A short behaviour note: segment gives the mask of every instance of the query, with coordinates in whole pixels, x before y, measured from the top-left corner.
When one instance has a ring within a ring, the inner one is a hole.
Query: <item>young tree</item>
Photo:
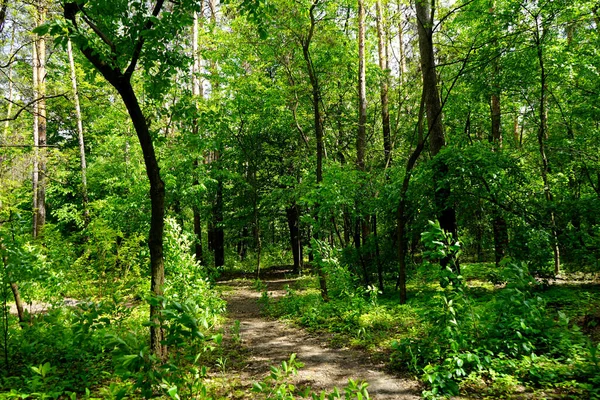
[[[173,66],[161,59],[162,64],[157,65],[156,60],[170,56],[167,39],[164,32],[155,32],[160,29],[178,33],[182,31],[185,13],[193,7],[193,3],[180,3],[171,9],[169,17],[178,16],[181,20],[170,18],[158,18],[164,6],[164,0],[158,0],[151,9],[141,3],[132,11],[127,4],[119,5],[109,1],[101,1],[93,4],[65,3],[63,7],[68,34],[86,58],[118,92],[127,109],[138,138],[142,151],[147,174],[150,184],[151,219],[148,240],[151,269],[151,291],[154,296],[162,296],[164,281],[163,238],[165,206],[165,185],[161,177],[160,170],[147,118],[142,109],[132,82],[138,63],[142,60],[147,71],[149,67],[156,67],[160,74],[167,74]],[[165,357],[167,350],[163,343],[164,334],[158,320],[160,304],[152,301],[150,308],[150,342],[153,353],[161,358]],[[62,25],[58,24],[53,32],[58,35],[64,33]],[[152,51],[147,50],[144,45],[148,42],[152,47]],[[119,25],[125,29],[118,29]]]

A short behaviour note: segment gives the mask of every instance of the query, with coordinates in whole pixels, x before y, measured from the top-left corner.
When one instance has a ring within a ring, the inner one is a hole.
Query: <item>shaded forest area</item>
[[[228,321],[223,293],[236,287],[214,285],[223,279],[253,279],[265,315],[293,321],[297,328],[328,334],[333,344],[361,349],[399,374],[420,379],[423,397],[600,398],[600,123],[600,4],[595,0],[468,0],[439,2],[415,0],[261,0],[95,1],[0,0],[0,249],[1,267],[0,398],[298,398],[368,398],[366,383],[351,381],[340,393],[287,384],[301,364],[294,356],[249,384],[233,377],[240,366],[240,322]],[[284,296],[272,299],[262,278],[284,268],[290,283]]]

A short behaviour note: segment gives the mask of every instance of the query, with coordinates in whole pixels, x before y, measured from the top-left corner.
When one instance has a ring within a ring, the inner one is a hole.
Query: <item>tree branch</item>
[[[99,36],[101,40],[109,46],[112,54],[116,54],[116,48],[114,44],[93,22],[85,12],[82,7],[78,9],[82,12],[83,18],[83,19],[94,32],[95,34]]]
[[[22,112],[32,105],[40,101],[53,98],[63,97],[67,98],[65,93],[61,94],[48,96],[44,96],[33,100],[24,105],[17,111],[13,117],[3,118],[5,119],[0,119],[0,122],[13,121],[17,119]],[[5,100],[6,100],[10,102],[10,100],[5,98]]]
[[[139,35],[139,37],[134,49],[130,63],[124,74],[127,79],[130,79],[135,69],[140,56],[143,45],[145,41],[144,35],[144,31],[150,30],[154,24],[153,18],[149,18],[146,22],[142,30]],[[156,4],[152,13],[152,17],[156,18],[159,14],[161,10],[165,0],[158,0]]]
[[[119,76],[122,76],[121,71],[117,68],[109,65],[103,60],[99,56],[90,46],[77,46],[84,55],[94,66],[113,86],[117,83]],[[77,34],[83,36],[79,30],[76,19],[77,12],[82,11],[77,3],[65,3],[63,6],[63,12],[64,18],[73,24],[68,28],[70,34]]]

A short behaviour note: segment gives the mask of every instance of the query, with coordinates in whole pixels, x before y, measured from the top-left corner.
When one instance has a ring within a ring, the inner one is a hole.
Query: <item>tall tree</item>
[[[424,101],[427,116],[430,151],[433,158],[447,145],[442,122],[442,107],[438,87],[438,81],[436,73],[436,65],[434,53],[433,33],[435,10],[435,1],[433,0],[429,3],[425,0],[416,0],[415,6],[416,10],[422,78],[423,79]],[[434,178],[436,211],[440,226],[444,230],[451,233],[456,240],[457,236],[457,227],[455,208],[450,202],[450,189],[445,180],[448,170],[448,165],[442,160],[436,160],[435,165]],[[450,255],[441,259],[441,265],[445,268],[450,260]]]
[[[65,19],[69,22],[68,27],[70,36],[75,38],[80,51],[113,87],[117,90],[127,109],[138,138],[142,151],[147,174],[150,184],[151,216],[148,244],[150,253],[151,275],[151,292],[156,296],[162,296],[164,281],[163,239],[165,204],[165,185],[161,177],[160,170],[147,120],[141,108],[132,83],[132,78],[139,61],[143,54],[144,45],[158,18],[164,4],[164,0],[158,0],[151,10],[141,10],[135,21],[143,21],[137,28],[132,47],[129,37],[125,42],[120,37],[116,44],[98,25],[98,21],[92,19],[93,14],[84,10],[88,4],[67,3],[63,5]],[[164,332],[159,322],[160,302],[150,302],[150,341],[152,352],[160,358],[166,357],[167,349],[163,344]],[[99,40],[104,47],[98,47]],[[143,17],[147,13],[152,17]],[[106,55],[106,46],[110,52]]]
[[[390,126],[389,103],[388,97],[389,77],[389,65],[387,55],[387,46],[386,27],[385,14],[381,4],[381,0],[376,0],[377,25],[378,47],[378,54],[379,66],[381,70],[380,91],[382,128],[384,149],[384,162],[385,168],[389,167],[391,160],[391,135]]]
[[[321,89],[317,72],[312,60],[310,48],[317,24],[317,20],[315,15],[316,9],[319,4],[319,0],[314,0],[310,6],[308,12],[310,23],[308,32],[300,38],[300,42],[312,90],[312,102],[314,126],[316,141],[316,184],[320,185],[323,180],[324,133],[323,128],[323,119],[321,113]],[[328,301],[328,293],[326,280],[324,271],[319,267],[319,279],[321,295],[324,300]],[[317,229],[315,233],[318,238],[319,233]]]
[[[33,65],[34,100],[38,99],[34,105],[34,156],[33,179],[33,236],[38,237],[42,230],[46,220],[46,184],[47,180],[46,175],[47,172],[46,161],[47,127],[46,114],[46,88],[45,84],[46,74],[46,47],[44,35],[36,35],[34,42],[34,48],[32,61]],[[47,10],[44,0],[38,0],[35,6],[35,22],[37,28],[45,22]]]
[[[197,110],[198,99],[203,97],[203,92],[200,77],[200,70],[201,66],[199,48],[199,28],[200,22],[199,13],[195,11],[193,16],[192,39],[192,55],[193,61],[191,70],[192,78],[192,93]],[[202,264],[204,263],[202,240],[202,225],[200,211],[199,198],[194,199],[193,211],[194,231],[196,243],[195,244],[195,254],[196,260]],[[195,114],[192,123],[192,132],[194,137],[198,137],[199,133],[198,124],[198,119]],[[197,158],[194,162],[194,167],[197,171],[199,164]],[[195,177],[194,184],[197,188],[199,184],[199,180]],[[200,8],[202,11],[202,2]]]

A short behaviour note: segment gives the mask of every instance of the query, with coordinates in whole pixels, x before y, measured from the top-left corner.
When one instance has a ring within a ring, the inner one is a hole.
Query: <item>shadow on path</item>
[[[241,373],[243,380],[257,381],[268,375],[270,365],[278,365],[283,361],[288,359],[291,353],[296,353],[299,361],[305,364],[294,379],[294,383],[320,390],[332,391],[334,387],[343,388],[347,383],[349,378],[368,381],[369,385],[368,391],[372,399],[420,399],[417,381],[400,378],[383,371],[383,365],[373,365],[367,353],[345,349],[328,349],[325,338],[312,335],[300,328],[296,328],[275,320],[269,320],[261,316],[259,301],[261,294],[252,288],[252,281],[234,280],[219,283],[235,289],[224,295],[228,303],[228,317],[232,322],[239,319],[241,344],[248,349],[249,356],[248,363]],[[287,285],[293,284],[294,280],[287,278],[285,271],[265,276],[263,282],[267,287],[267,291],[272,298],[283,296]]]

